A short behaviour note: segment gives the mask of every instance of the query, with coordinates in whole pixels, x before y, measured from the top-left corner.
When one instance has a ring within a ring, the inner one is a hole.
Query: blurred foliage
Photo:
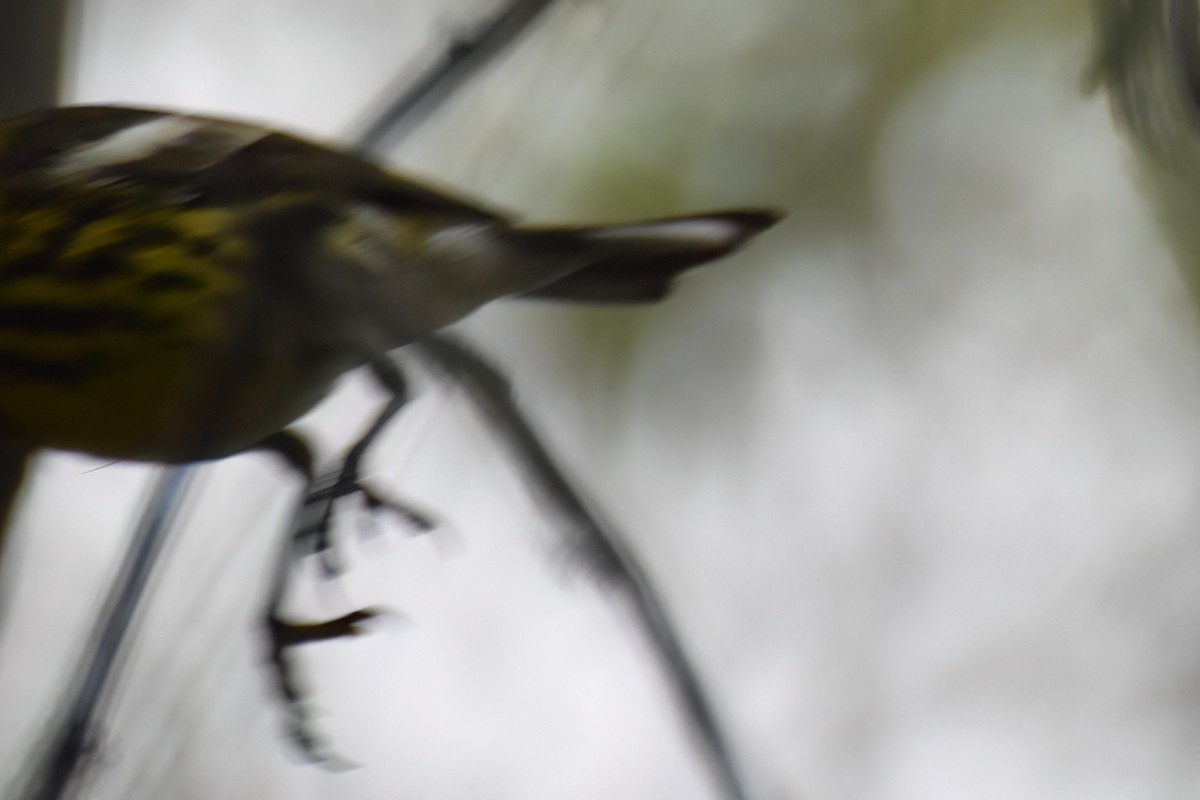
[[[1127,135],[1137,159],[1138,175],[1181,269],[1195,294],[1200,293],[1200,229],[1195,222],[1200,213],[1200,130],[1195,79],[1200,66],[1196,44],[1200,32],[1183,30],[1190,20],[1177,18],[1176,4],[1106,0],[1096,0],[1100,34],[1095,63],[1090,78],[1107,90],[1116,118]],[[1196,25],[1196,13],[1193,5],[1190,25]]]

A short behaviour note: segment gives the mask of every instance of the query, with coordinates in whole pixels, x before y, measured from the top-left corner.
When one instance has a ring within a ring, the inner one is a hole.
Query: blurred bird
[[[30,454],[40,448],[60,448],[111,458],[180,463],[219,458],[263,445],[322,398],[340,374],[368,363],[393,395],[389,415],[403,403],[403,380],[385,354],[452,323],[491,300],[511,295],[597,303],[642,303],[660,300],[681,272],[732,252],[779,219],[771,210],[734,210],[617,225],[582,227],[522,227],[502,215],[400,177],[356,156],[252,124],[133,108],[65,106],[0,121],[0,500],[7,516]]]

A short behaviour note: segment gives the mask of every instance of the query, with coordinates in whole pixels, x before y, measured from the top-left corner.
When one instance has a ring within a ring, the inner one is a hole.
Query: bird
[[[370,494],[358,483],[358,466],[365,449],[407,400],[404,377],[389,353],[430,336],[493,300],[509,297],[610,305],[660,302],[682,273],[734,252],[781,219],[772,208],[742,208],[606,225],[524,225],[512,216],[396,173],[352,152],[250,122],[153,109],[115,106],[65,106],[33,111],[0,121],[0,567],[14,506],[32,455],[43,449],[68,450],[109,459],[180,464],[213,460],[260,448],[276,450],[310,481],[291,536],[325,555],[334,500],[355,491],[422,524],[421,516]],[[287,427],[320,401],[344,372],[368,366],[390,396],[382,411],[335,472],[315,479],[307,444]],[[288,570],[280,563],[266,622],[280,692],[293,711],[292,734],[303,750],[316,755],[284,651],[299,644],[355,634],[375,612],[369,608],[319,624],[286,622],[275,613]]]
[[[601,304],[657,302],[667,295],[678,274],[730,253],[778,221],[780,214],[769,209],[739,209],[609,225],[525,226],[494,210],[389,171],[358,155],[253,123],[158,110],[114,106],[65,106],[26,113],[0,122],[0,450],[13,463],[44,447],[121,460],[187,463],[221,458],[257,447],[316,405],[341,374],[368,363],[383,368],[383,355],[450,325],[491,300],[512,296]],[[11,496],[20,485],[23,467],[13,466],[0,479]]]

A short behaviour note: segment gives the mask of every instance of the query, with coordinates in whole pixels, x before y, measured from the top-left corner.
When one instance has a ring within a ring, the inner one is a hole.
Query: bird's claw
[[[364,485],[355,473],[339,470],[329,473],[316,480],[306,496],[295,525],[294,541],[303,544],[301,552],[318,556],[325,577],[332,577],[342,573],[342,564],[335,552],[330,534],[336,500],[355,494],[360,496],[370,519],[374,520],[380,512],[386,511],[398,517],[410,528],[418,533],[426,533],[437,526],[433,516],[409,503],[386,497]]]
[[[365,622],[389,612],[380,609],[367,607],[331,620],[313,623],[304,623],[290,622],[273,615],[268,618],[267,625],[273,653],[279,654],[286,648],[328,640],[362,635],[366,632]]]
[[[289,714],[287,733],[305,758],[335,771],[350,769],[356,766],[330,752],[312,729],[308,713],[304,706],[305,697],[287,653],[293,647],[341,638],[356,637],[366,633],[366,623],[371,619],[391,613],[385,609],[366,607],[327,621],[311,623],[290,622],[281,618],[273,611],[267,615],[266,624],[271,664],[274,671],[278,689]]]

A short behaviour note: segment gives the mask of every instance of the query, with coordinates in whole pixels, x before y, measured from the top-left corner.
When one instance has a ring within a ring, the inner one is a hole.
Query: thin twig
[[[41,750],[42,755],[18,796],[25,800],[57,800],[65,796],[87,754],[95,749],[95,721],[107,698],[118,657],[169,530],[177,517],[194,469],[190,467],[174,467],[161,472],[122,564],[121,572],[113,582],[73,686],[72,697]]]
[[[361,153],[377,153],[394,147],[415,129],[485,65],[516,41],[555,0],[512,0],[494,16],[481,24],[471,33],[457,37],[446,46],[443,53],[414,80],[406,84],[393,100],[385,103],[384,111],[374,115],[361,134],[354,138],[354,148]]]
[[[479,410],[506,443],[531,484],[565,524],[576,533],[576,550],[599,577],[627,597],[655,650],[727,799],[744,800],[748,797],[715,712],[666,609],[648,575],[620,531],[600,515],[567,478],[563,470],[524,417],[503,374],[482,355],[453,336],[442,334],[411,345],[425,360],[464,387]]]

